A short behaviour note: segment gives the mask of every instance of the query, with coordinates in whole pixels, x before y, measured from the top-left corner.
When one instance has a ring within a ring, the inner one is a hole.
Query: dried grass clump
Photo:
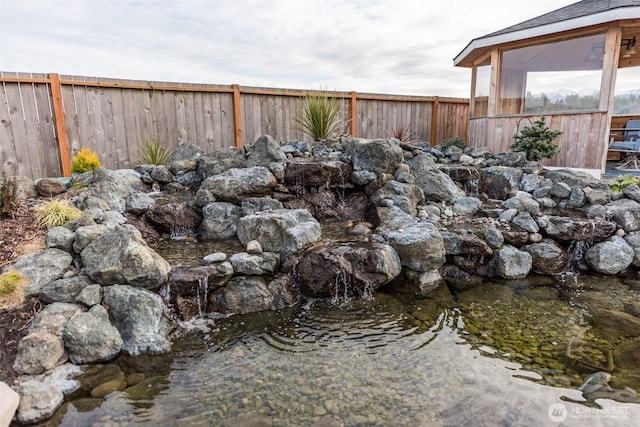
[[[5,310],[19,307],[25,301],[24,291],[29,282],[28,279],[19,272],[15,270],[10,270],[0,275],[0,310]]]
[[[54,199],[42,203],[34,209],[34,214],[38,225],[48,228],[62,225],[69,221],[76,219],[82,216],[82,211],[71,204],[68,200],[60,199]]]

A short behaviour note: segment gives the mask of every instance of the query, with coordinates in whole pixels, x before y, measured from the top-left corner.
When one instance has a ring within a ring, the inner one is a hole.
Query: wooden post
[[[63,105],[62,101],[61,86],[58,73],[49,73],[49,84],[51,93],[53,114],[60,155],[61,165],[63,176],[67,177],[71,177],[71,163],[69,146]]]
[[[350,118],[349,126],[350,130],[350,136],[355,137],[357,136],[357,100],[356,91],[351,91]]]
[[[433,102],[431,118],[430,141],[430,146],[435,146],[437,143],[436,139],[437,137],[438,126],[439,122],[438,118],[439,110],[439,100],[438,96],[433,97]]]
[[[240,90],[238,84],[232,85],[233,91],[233,106],[235,138],[235,146],[239,148],[243,147],[242,117],[241,110]]]

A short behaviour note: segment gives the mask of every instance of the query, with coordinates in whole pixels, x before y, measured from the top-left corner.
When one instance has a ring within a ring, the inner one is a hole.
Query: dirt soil
[[[13,215],[0,218],[0,271],[4,270],[12,264],[21,256],[28,253],[40,251],[45,248],[44,238],[46,230],[36,224],[32,208],[40,202],[36,200],[28,200],[23,202]],[[25,299],[24,304],[20,307],[9,310],[0,310],[0,380],[13,386],[17,376],[12,367],[16,353],[17,345],[21,338],[25,336],[29,325],[34,316],[42,309],[42,305],[35,296]]]

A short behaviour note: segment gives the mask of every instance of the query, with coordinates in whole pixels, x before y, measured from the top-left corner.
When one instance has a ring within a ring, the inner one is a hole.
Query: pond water
[[[640,419],[640,407],[631,388],[618,394],[621,399],[586,400],[578,389],[585,377],[607,363],[612,344],[590,330],[583,309],[569,298],[559,298],[555,287],[533,287],[520,282],[489,283],[453,296],[444,285],[426,299],[378,292],[371,300],[351,300],[332,304],[322,301],[305,301],[291,309],[199,321],[191,331],[176,341],[171,354],[116,361],[127,375],[140,374],[146,379],[127,390],[109,394],[103,399],[84,398],[65,404],[48,425],[78,426],[93,425],[230,426],[320,426],[557,425],[593,425],[632,426]],[[589,364],[578,364],[567,356],[572,343],[581,345],[580,356],[589,357]],[[637,387],[634,383],[610,382],[613,388]],[[627,289],[633,299],[636,291]]]

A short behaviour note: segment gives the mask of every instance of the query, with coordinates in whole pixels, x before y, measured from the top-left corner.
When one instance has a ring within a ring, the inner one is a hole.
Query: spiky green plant
[[[559,146],[553,142],[563,132],[559,130],[551,130],[547,125],[544,117],[541,117],[530,126],[525,126],[519,133],[514,135],[515,143],[511,145],[512,150],[525,152],[526,159],[536,161],[552,157],[560,151]]]
[[[608,186],[612,191],[617,192],[623,191],[625,188],[631,185],[640,185],[640,177],[631,175],[620,175],[613,180],[608,183]]]
[[[327,139],[340,128],[342,122],[339,117],[340,104],[337,98],[329,96],[325,91],[320,91],[319,93],[307,95],[302,100],[302,117],[295,120],[302,131],[315,141]]]
[[[173,151],[170,148],[163,145],[159,136],[152,137],[148,136],[139,141],[138,147],[139,159],[142,164],[163,165],[168,161]]]
[[[68,200],[62,199],[53,199],[42,203],[34,208],[34,214],[38,225],[48,228],[62,225],[69,221],[76,219],[82,216],[82,211],[71,204]]]
[[[25,298],[24,294],[24,290],[28,285],[28,279],[19,272],[15,270],[10,270],[0,274],[0,310],[11,309],[19,306],[23,303]]]

